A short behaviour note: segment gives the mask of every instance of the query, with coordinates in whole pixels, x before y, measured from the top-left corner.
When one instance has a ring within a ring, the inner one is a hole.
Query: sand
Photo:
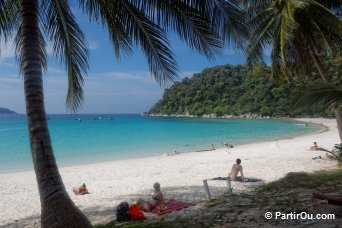
[[[145,158],[114,161],[78,166],[60,168],[60,172],[68,192],[73,200],[90,219],[94,223],[108,222],[114,219],[115,207],[122,201],[134,202],[138,198],[145,198],[151,195],[153,182],[160,182],[165,198],[173,198],[190,202],[199,202],[206,199],[203,183],[204,179],[226,176],[237,157],[241,158],[245,176],[249,178],[258,178],[265,182],[276,180],[284,176],[289,172],[313,172],[319,170],[336,168],[336,162],[325,158],[325,152],[319,151],[308,151],[313,141],[317,141],[320,147],[331,149],[335,143],[340,142],[335,120],[317,118],[319,119],[297,119],[302,121],[306,121],[325,125],[326,130],[318,133],[305,135],[294,138],[268,142],[253,143],[239,146],[232,148],[227,151],[219,146],[215,151],[183,153],[172,156],[163,155]],[[39,226],[40,202],[34,172],[28,171],[4,174],[0,174],[0,226],[13,227],[30,227]],[[223,194],[226,189],[226,181],[209,181],[209,186],[213,197]],[[72,188],[85,182],[90,192],[88,195],[78,196],[73,194]],[[245,191],[255,185],[255,183],[242,183],[232,182],[233,192]],[[323,159],[311,159],[321,155]]]

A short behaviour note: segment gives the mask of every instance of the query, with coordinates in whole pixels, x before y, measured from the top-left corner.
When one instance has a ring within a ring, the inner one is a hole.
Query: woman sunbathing
[[[152,198],[146,201],[142,199],[137,199],[139,200],[135,203],[140,207],[141,210],[146,212],[150,212],[153,210],[165,210],[166,208],[166,207],[162,192],[161,193],[160,185],[159,183],[155,183],[153,186],[154,190],[154,193],[152,193]]]
[[[89,193],[86,187],[85,183],[84,183],[79,187],[77,187],[73,188],[73,192],[77,195],[82,195],[87,194]]]

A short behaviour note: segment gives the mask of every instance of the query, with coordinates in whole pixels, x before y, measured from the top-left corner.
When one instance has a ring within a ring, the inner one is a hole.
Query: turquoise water
[[[222,141],[227,141],[236,146],[246,143],[258,141],[272,140],[291,137],[319,130],[319,126],[312,124],[307,125],[288,120],[218,119],[147,117],[143,117],[139,115],[114,115],[115,120],[110,120],[111,115],[101,115],[102,120],[94,120],[100,115],[49,115],[48,121],[55,155],[59,165],[73,165],[103,161],[141,157],[171,152],[175,150],[182,152],[210,149],[212,144],[220,147]],[[26,119],[25,115],[0,115],[0,172],[9,172],[19,170],[32,169],[32,164],[27,131]],[[82,121],[75,120],[76,116],[82,119]]]

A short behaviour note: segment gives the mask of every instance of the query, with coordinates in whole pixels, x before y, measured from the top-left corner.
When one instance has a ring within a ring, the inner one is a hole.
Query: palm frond
[[[342,11],[341,7],[342,9],[342,1],[340,0],[314,0],[317,2],[325,6],[331,10],[336,10],[341,12]]]
[[[171,82],[174,81],[178,74],[177,64],[169,47],[169,44],[164,30],[156,24],[151,21],[143,12],[141,12],[133,5],[124,0],[119,0],[119,4],[118,18],[124,26],[127,33],[129,37],[133,39],[135,43],[140,45],[147,59],[151,73],[161,85],[166,85]]]
[[[88,58],[88,50],[86,41],[83,33],[80,29],[71,11],[67,0],[50,0],[42,2],[41,12],[46,12],[45,16],[46,18],[45,30],[48,36],[53,42],[53,50],[55,55],[60,58],[61,62],[65,65],[68,75],[68,91],[66,101],[67,108],[72,111],[76,111],[81,106],[84,99],[83,92],[83,77],[87,74],[88,66],[87,60]]]
[[[228,42],[233,42],[240,45],[247,36],[248,32],[240,12],[241,10],[237,1],[233,0],[229,1],[221,0],[208,1],[200,0],[166,0],[162,1],[148,0],[105,1],[105,0],[100,1],[80,0],[78,2],[85,12],[89,14],[92,19],[97,21],[101,20],[101,8],[103,9],[105,5],[112,8],[113,5],[121,4],[124,2],[133,6],[141,13],[145,15],[150,20],[166,31],[173,31],[191,48],[206,55],[210,59],[221,53],[223,45],[222,40],[224,39]],[[112,12],[112,17],[116,17],[116,12]]]
[[[216,27],[213,26],[210,16],[215,9],[213,0],[205,4],[203,1],[182,1],[178,0],[174,1],[166,0],[167,1],[141,0],[130,0],[131,4],[148,18],[166,31],[175,31],[181,40],[187,43],[190,48],[194,49],[210,58],[214,58],[215,55],[220,52],[223,46],[222,42],[216,33],[217,32]],[[208,7],[213,10],[208,14]],[[216,26],[220,26],[220,24],[216,24]],[[220,21],[221,25],[222,21]]]
[[[108,29],[110,37],[109,37],[114,47],[114,51],[117,58],[120,58],[122,53],[129,55],[133,52],[132,49],[132,37],[129,36],[124,26],[120,20],[117,16],[118,4],[113,3],[109,5],[104,1],[97,1],[98,5],[96,7],[93,2],[93,10],[88,8],[87,9],[91,18],[93,16],[96,21],[100,20],[103,25]]]
[[[7,42],[9,37],[11,37],[13,31],[17,29],[19,24],[19,8],[20,10],[19,4],[19,0],[0,0],[0,42],[3,38],[5,43]]]
[[[311,36],[315,35],[323,42],[317,42],[316,47],[320,44],[326,46],[330,52],[334,54],[339,53],[342,48],[342,21],[333,14],[330,10],[326,8],[322,5],[315,2],[310,4],[307,10],[311,13],[307,15],[309,17],[302,21],[305,22],[310,23],[310,30],[305,32],[310,33]]]
[[[89,1],[83,0],[78,2],[82,5],[86,13],[88,13],[93,19],[98,21],[108,28],[110,36],[112,42],[117,56],[119,56],[122,51],[129,54],[132,52],[132,45],[139,45],[142,49],[147,59],[151,73],[161,85],[165,85],[175,80],[178,74],[177,64],[174,58],[167,39],[165,30],[156,23],[157,19],[152,20],[147,11],[141,10],[145,7],[140,5],[135,1],[122,0],[112,1],[107,1],[103,0],[97,1],[97,6],[92,5],[91,10]],[[153,11],[157,16],[159,12]]]
[[[293,108],[302,108],[311,107],[313,106],[320,110],[330,109],[338,107],[341,107],[342,103],[342,88],[340,87],[336,87],[329,85],[315,85],[317,86],[310,87],[302,91],[298,96],[294,103]]]
[[[222,8],[224,9],[228,17],[225,22],[224,27],[225,40],[228,41],[228,46],[232,43],[235,45],[232,45],[238,48],[238,49],[242,49],[247,45],[247,41],[249,36],[249,30],[247,26],[247,20],[244,14],[243,9],[237,1],[222,1],[225,3]]]
[[[278,82],[286,75],[282,71],[283,67],[282,66],[281,52],[280,43],[280,29],[279,27],[275,29],[274,34],[274,44],[272,48],[271,57],[272,63],[271,67],[272,71],[271,75],[274,80]]]
[[[268,46],[272,46],[272,62],[273,76],[285,75],[294,70],[303,75],[310,77],[314,71],[318,70],[321,78],[325,78],[322,63],[331,57],[341,55],[342,43],[342,26],[341,21],[336,15],[323,5],[313,0],[283,0],[267,1],[245,0],[246,12],[249,18],[249,25],[251,25],[251,33],[248,46],[246,52],[248,63],[261,61],[263,56],[264,49]],[[268,23],[273,21],[273,27]]]
[[[15,46],[15,54],[16,58],[20,65],[19,66],[20,75],[22,72],[22,70],[24,66],[23,52],[22,50],[23,46],[23,37],[21,26],[19,26],[17,33],[14,40]],[[47,68],[47,60],[46,43],[43,35],[40,30],[38,36],[39,43],[39,47],[40,63],[43,69],[46,70]]]
[[[259,62],[263,60],[263,56],[265,48],[271,44],[273,39],[273,33],[272,31],[275,26],[276,28],[278,23],[279,23],[277,18],[273,17],[269,14],[267,18],[266,16],[263,21],[260,22],[260,26],[255,29],[252,33],[250,39],[248,48],[246,51],[247,59],[247,63],[251,64]]]

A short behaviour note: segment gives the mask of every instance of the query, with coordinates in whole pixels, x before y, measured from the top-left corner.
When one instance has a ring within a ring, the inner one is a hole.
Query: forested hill
[[[10,110],[5,108],[0,107],[0,114],[16,114],[16,112]]]
[[[204,114],[213,114],[218,116],[229,115],[239,116],[247,114],[255,114],[259,116],[281,117],[284,116],[326,116],[328,113],[316,113],[314,109],[310,110],[294,111],[290,108],[293,97],[306,84],[302,83],[285,83],[276,85],[270,77],[270,68],[265,65],[259,65],[255,66],[251,69],[244,65],[225,65],[204,69],[201,73],[195,74],[190,78],[186,78],[181,81],[176,83],[164,92],[163,98],[150,109],[149,114],[155,114],[159,115],[164,114],[169,115],[173,114],[180,115],[194,115],[201,116]]]

